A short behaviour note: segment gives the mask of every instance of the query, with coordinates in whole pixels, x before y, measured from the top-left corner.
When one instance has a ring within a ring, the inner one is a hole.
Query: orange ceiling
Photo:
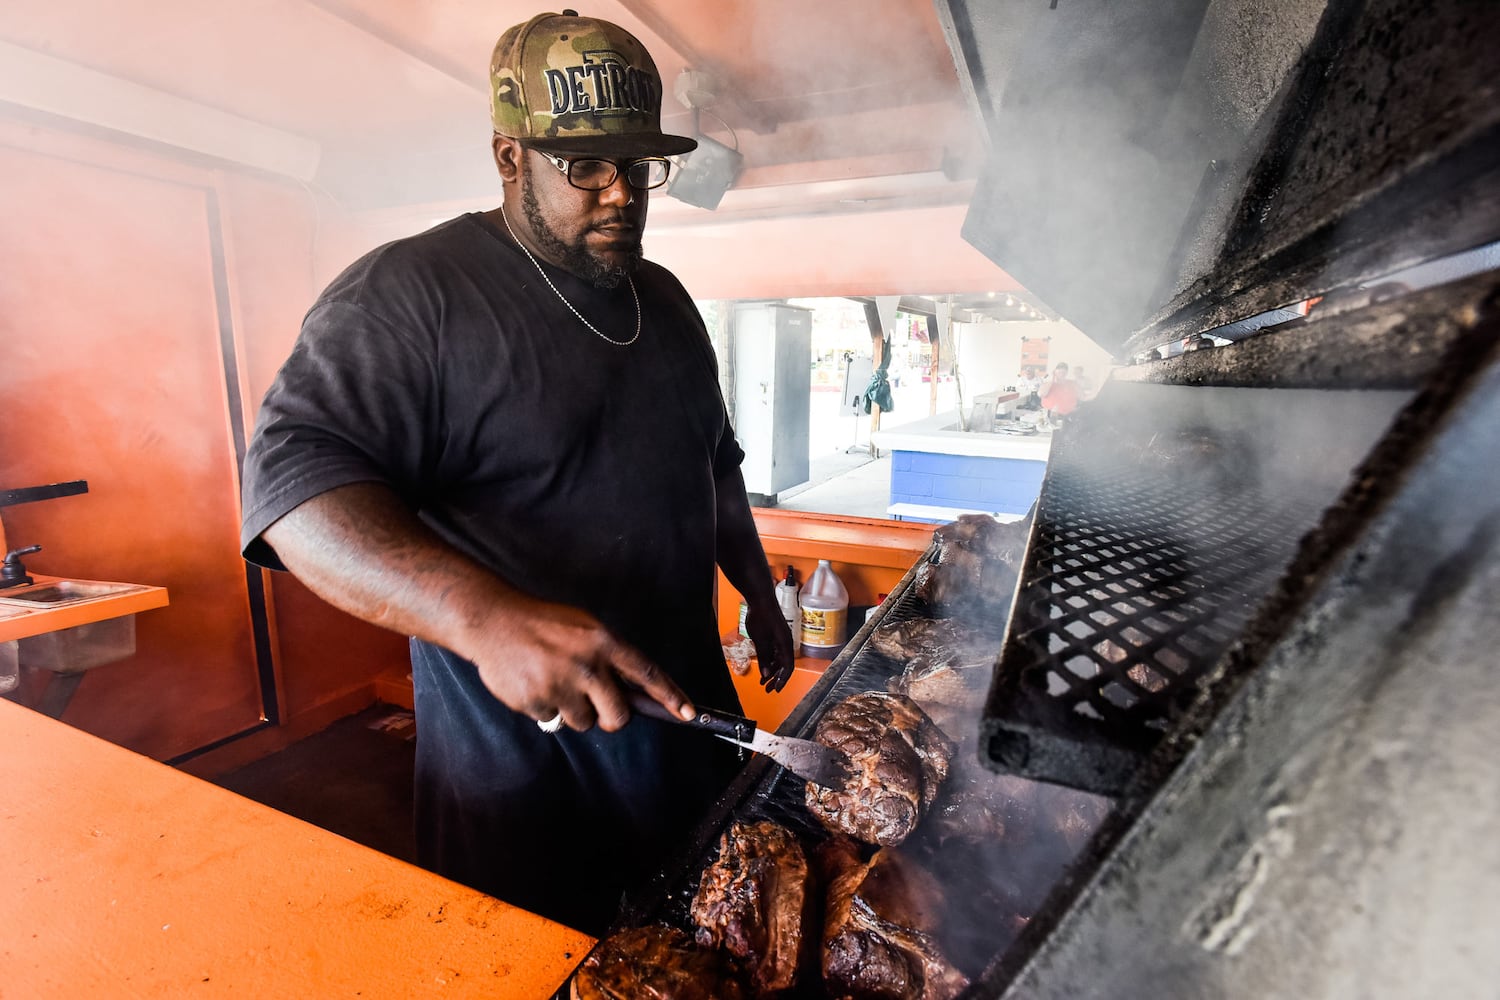
[[[430,219],[435,213],[494,204],[499,190],[489,161],[486,68],[493,41],[504,28],[539,11],[517,0],[143,0],[129,5],[107,0],[9,0],[0,23],[0,42],[83,69],[79,86],[98,86],[98,73],[274,130],[316,151],[316,171],[306,180],[357,217]],[[667,129],[690,131],[693,114],[673,96],[673,85],[684,68],[705,74],[714,93],[700,120],[702,131],[741,150],[746,169],[715,212],[664,198],[652,202],[653,227],[739,224],[752,242],[756,224],[802,218],[821,228],[820,246],[838,238],[839,219],[875,211],[917,212],[936,209],[933,238],[957,239],[951,219],[972,193],[978,132],[931,0],[598,0],[580,11],[620,22],[645,40],[663,73]],[[1009,280],[993,267],[996,288]]]

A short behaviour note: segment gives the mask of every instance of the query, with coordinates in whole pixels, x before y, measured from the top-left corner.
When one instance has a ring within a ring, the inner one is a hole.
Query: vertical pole
[[[929,402],[929,416],[936,416],[938,391],[937,386],[939,367],[939,356],[941,340],[939,329],[939,321],[935,315],[925,317],[930,350],[929,354],[930,358],[928,372],[930,389]]]
[[[867,309],[867,319],[872,339],[872,350],[873,368],[878,371],[884,359],[883,348],[885,340],[893,331],[900,300],[900,296],[876,296],[873,310]],[[872,404],[871,413],[871,428],[872,434],[880,428],[881,408],[876,404]],[[872,437],[871,453],[873,457],[879,457],[878,449],[874,446]]]
[[[719,375],[720,387],[731,424],[736,420],[735,374],[735,345],[734,302],[730,300],[719,300],[714,303],[714,328],[712,332],[713,346],[719,362]]]

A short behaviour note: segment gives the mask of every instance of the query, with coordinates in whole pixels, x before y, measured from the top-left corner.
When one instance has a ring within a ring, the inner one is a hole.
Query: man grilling
[[[373,250],[335,279],[307,314],[295,348],[266,396],[246,460],[243,547],[248,560],[293,573],[331,604],[410,637],[418,733],[415,797],[419,862],[440,873],[596,935],[609,923],[623,889],[641,878],[701,814],[738,768],[733,750],[680,727],[630,715],[621,688],[632,684],[686,719],[695,703],[738,711],[712,612],[716,563],[746,599],[764,687],[778,691],[789,680],[794,659],[738,468],[742,458],[718,389],[715,356],[694,302],[671,273],[641,258],[649,192],[668,180],[671,155],[692,151],[696,141],[660,131],[661,80],[646,49],[620,26],[568,12],[540,15],[503,33],[491,58],[493,157],[505,191],[501,205]]]

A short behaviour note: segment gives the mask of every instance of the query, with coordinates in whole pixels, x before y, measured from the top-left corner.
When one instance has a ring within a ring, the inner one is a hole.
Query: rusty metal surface
[[[1389,389],[1414,388],[1435,367],[1457,339],[1472,326],[1482,304],[1500,288],[1500,274],[1486,273],[1446,286],[1429,289],[1343,313],[1320,307],[1307,317],[1259,333],[1239,343],[1205,349],[1116,369],[1111,375],[1112,381],[1185,385],[1296,388]]]
[[[1490,50],[1500,31],[1500,4],[1456,0],[1435,5],[1408,0],[1335,0],[1329,8],[1268,129],[1265,147],[1245,183],[1237,210],[1226,220],[1202,218],[1193,224],[1222,232],[1222,252],[1212,266],[1181,276],[1181,290],[1124,344],[1124,356],[1138,356],[1152,347],[1332,290],[1351,287],[1404,267],[1494,241],[1500,234],[1500,98]]]

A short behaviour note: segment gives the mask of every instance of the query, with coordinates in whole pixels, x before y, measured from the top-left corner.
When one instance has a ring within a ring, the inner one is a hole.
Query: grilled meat
[[[769,821],[733,824],[721,838],[718,858],[705,870],[690,910],[699,945],[726,950],[748,971],[753,994],[760,997],[773,996],[792,987],[817,938],[816,928],[811,926],[814,897],[807,858],[797,838],[786,828]]]
[[[916,618],[883,625],[872,632],[866,647],[905,664],[904,670],[887,684],[890,692],[910,697],[932,715],[936,705],[976,710],[982,702],[998,641],[992,641],[982,633],[953,619]]]
[[[1024,559],[1030,519],[1003,525],[986,515],[963,515],[955,521],[934,531],[935,552],[918,569],[913,582],[914,592],[941,615],[948,616],[967,610],[984,611],[999,619],[1011,600],[1019,570]]]
[[[850,780],[841,788],[828,788],[808,783],[805,802],[810,812],[828,827],[868,843],[889,846],[900,844],[914,829],[936,796],[947,773],[953,745],[914,701],[904,696],[880,692],[867,692],[853,696],[831,707],[819,720],[812,738],[849,755],[851,766]]]
[[[908,858],[893,850],[878,850],[868,862],[861,859],[859,847],[846,838],[836,838],[825,845],[819,856],[828,876],[822,956],[823,981],[830,995],[851,1000],[951,1000],[969,984],[967,978],[947,959],[935,936],[940,926],[942,891],[934,879]]]
[[[972,630],[950,619],[918,618],[880,625],[870,635],[865,647],[901,662],[917,656],[940,655],[949,650],[962,650],[969,645],[974,635]]]
[[[1110,805],[1109,799],[1081,791],[1060,786],[1046,785],[1039,790],[1038,798],[1039,808],[1050,818],[1053,831],[1063,841],[1070,856],[1081,850],[1108,814]]]
[[[998,842],[1007,832],[1007,815],[1012,812],[1012,799],[1006,794],[1017,779],[991,772],[982,767],[972,755],[965,754],[953,762],[952,772],[933,808],[923,834],[924,838],[942,844],[951,839],[977,843]]]
[[[1144,444],[1134,441],[1120,442],[1116,453],[1126,456],[1133,454],[1140,468],[1190,495],[1228,495],[1251,489],[1260,481],[1258,452],[1245,434],[1204,427],[1185,427],[1152,435]]]
[[[727,967],[721,954],[698,947],[687,934],[675,928],[655,925],[624,930],[601,941],[575,972],[571,986],[572,1000],[744,1000],[746,993]]]
[[[920,656],[910,660],[902,672],[887,683],[891,692],[909,697],[926,710],[935,705],[971,710],[975,715],[982,704],[991,674],[990,657],[963,659],[957,656],[937,657]]]

